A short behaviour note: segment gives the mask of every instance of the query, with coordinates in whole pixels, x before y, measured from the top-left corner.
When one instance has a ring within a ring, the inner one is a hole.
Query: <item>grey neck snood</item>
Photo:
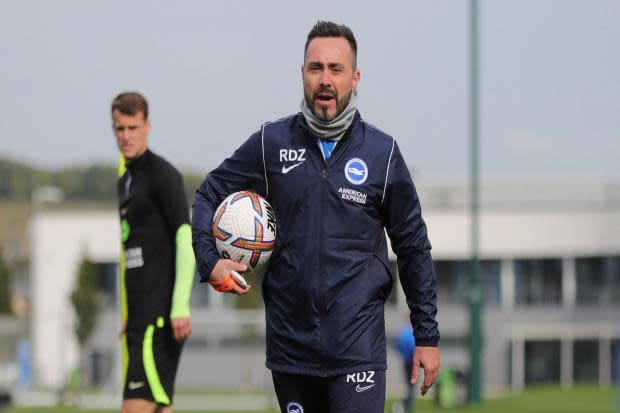
[[[305,119],[309,129],[314,136],[318,138],[326,138],[339,141],[352,123],[357,107],[357,92],[355,89],[351,95],[350,101],[346,107],[337,117],[330,121],[323,121],[317,118],[307,105],[306,100],[302,97],[301,108],[301,112]]]

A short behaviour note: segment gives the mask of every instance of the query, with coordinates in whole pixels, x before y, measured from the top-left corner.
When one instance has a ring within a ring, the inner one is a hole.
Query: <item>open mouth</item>
[[[326,93],[316,94],[315,100],[317,100],[322,103],[329,103],[330,101],[336,99],[334,98],[336,97],[331,94]]]

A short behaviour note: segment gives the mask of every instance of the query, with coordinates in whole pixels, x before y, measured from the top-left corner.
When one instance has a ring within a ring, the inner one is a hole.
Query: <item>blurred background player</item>
[[[189,224],[189,211],[181,175],[171,164],[148,149],[148,136],[150,125],[147,100],[136,91],[119,94],[114,100],[111,108],[114,133],[122,155],[119,170],[118,192],[123,254],[121,265],[122,313],[124,319],[121,334],[126,342],[123,365],[125,378],[121,413],[148,412],[171,412],[175,378],[183,342],[191,333],[189,302],[195,265],[191,243],[191,230]]]
[[[263,195],[274,208],[279,227],[275,247],[262,283],[266,322],[267,359],[281,411],[312,413],[346,412],[375,413],[384,412],[385,398],[386,343],[383,307],[393,285],[388,263],[386,229],[398,259],[399,275],[407,300],[418,344],[413,362],[412,379],[417,382],[420,368],[426,370],[421,388],[424,395],[434,382],[439,369],[439,333],[436,318],[436,289],[428,236],[418,197],[405,162],[394,139],[362,120],[357,108],[357,87],[361,76],[357,66],[357,43],[350,28],[330,22],[319,21],[307,35],[301,72],[304,92],[300,112],[274,122],[268,122],[207,177],[197,192],[192,219],[193,242],[202,281],[217,282],[230,278],[230,270],[240,271],[239,264],[219,257],[214,244],[211,227],[214,212],[225,197],[234,192],[248,189]],[[247,291],[236,284],[233,293],[242,294]]]
[[[401,327],[394,341],[394,345],[398,352],[401,359],[403,370],[403,374],[405,386],[405,394],[403,398],[400,402],[393,405],[393,413],[413,413],[415,397],[414,385],[411,381],[412,377],[411,376],[413,368],[413,357],[415,349],[415,339],[411,325],[408,323]]]

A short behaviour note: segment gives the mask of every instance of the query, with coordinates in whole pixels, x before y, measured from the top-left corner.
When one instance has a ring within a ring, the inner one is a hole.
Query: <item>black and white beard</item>
[[[350,101],[353,92],[352,88],[343,99],[339,99],[337,92],[334,97],[336,101],[336,112],[333,116],[329,116],[327,112],[328,108],[321,110],[315,108],[314,101],[317,95],[323,91],[322,89],[318,91],[311,96],[304,92],[304,96],[306,103],[307,107],[311,109],[312,112],[316,118],[324,122],[329,122],[338,117],[345,109],[348,105]]]

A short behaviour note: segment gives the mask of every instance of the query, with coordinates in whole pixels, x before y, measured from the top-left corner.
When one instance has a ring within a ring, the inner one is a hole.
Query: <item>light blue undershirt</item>
[[[326,161],[328,160],[335,147],[337,142],[335,140],[318,138],[317,140],[317,144],[321,150],[321,152],[323,156]]]

